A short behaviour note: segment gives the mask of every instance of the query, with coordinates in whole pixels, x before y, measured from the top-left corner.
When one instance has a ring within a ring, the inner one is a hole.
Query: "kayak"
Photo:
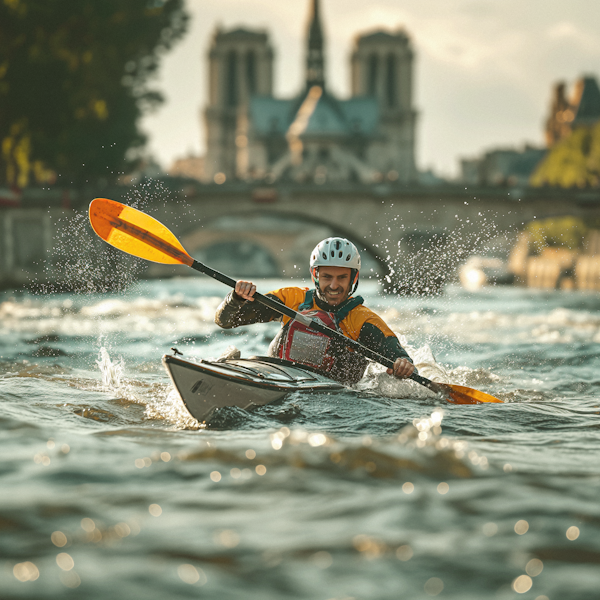
[[[206,423],[216,411],[224,407],[237,407],[245,409],[255,406],[262,406],[278,400],[292,392],[335,392],[345,389],[343,385],[306,366],[274,357],[260,357],[208,360],[190,360],[171,355],[164,355],[162,361],[176,390],[188,411],[197,421]]]
[[[197,261],[187,253],[177,238],[162,224],[150,216],[126,205],[103,198],[96,198],[91,203],[89,209],[90,224],[98,236],[111,245],[134,256],[163,264],[177,264],[186,265],[215,279],[233,288],[237,287],[235,280]],[[255,300],[327,337],[331,337],[364,356],[390,369],[394,367],[394,361],[388,358],[335,330],[328,327],[317,319],[312,319],[305,315],[300,314],[291,308],[257,292],[253,295]],[[459,404],[502,403],[503,401],[491,395],[468,387],[451,384],[434,382],[413,372],[409,378],[452,403]],[[232,374],[233,379],[240,379],[239,375]],[[320,389],[309,384],[309,389]],[[239,355],[226,358],[239,359]],[[182,354],[175,349],[175,354]],[[291,380],[295,378],[292,373]]]

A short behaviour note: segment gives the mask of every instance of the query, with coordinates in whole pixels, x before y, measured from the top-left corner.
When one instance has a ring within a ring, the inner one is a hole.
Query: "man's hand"
[[[245,300],[254,301],[253,297],[256,292],[256,286],[251,282],[241,280],[236,282],[235,290],[234,290],[237,295]]]
[[[386,370],[388,374],[400,379],[408,378],[414,371],[414,366],[409,360],[402,358],[397,358],[394,364],[393,370],[390,368]]]

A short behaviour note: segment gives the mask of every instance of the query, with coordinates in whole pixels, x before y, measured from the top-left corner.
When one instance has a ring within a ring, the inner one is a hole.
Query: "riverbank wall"
[[[592,229],[587,233],[580,249],[572,249],[556,247],[546,247],[537,255],[531,254],[531,242],[526,231],[520,234],[512,251],[509,261],[509,267],[516,277],[516,283],[537,289],[588,290],[600,291],[600,230]]]
[[[12,208],[0,210],[0,288],[19,287],[30,284],[39,279],[47,262],[52,255],[53,241],[57,233],[56,224],[64,217],[64,212],[59,209],[27,209]]]
[[[39,293],[69,291],[99,292],[123,289],[137,276],[141,276],[147,266],[144,262],[113,249],[93,234],[85,212],[66,209],[12,208],[0,210],[0,289],[28,289]]]

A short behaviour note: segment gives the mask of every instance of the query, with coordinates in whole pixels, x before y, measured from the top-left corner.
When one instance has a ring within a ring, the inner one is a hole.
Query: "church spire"
[[[319,0],[312,0],[312,14],[311,14],[308,28],[307,51],[307,61],[306,78],[307,90],[314,86],[319,86],[324,89],[324,41],[319,12]]]

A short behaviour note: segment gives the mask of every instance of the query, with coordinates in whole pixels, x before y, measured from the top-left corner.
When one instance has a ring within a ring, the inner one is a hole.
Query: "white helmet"
[[[345,267],[359,271],[361,267],[361,261],[359,253],[354,244],[345,238],[335,237],[330,237],[320,242],[314,249],[311,254],[310,261],[310,268],[311,272],[316,268],[322,266],[326,266]]]
[[[318,268],[322,266],[347,267],[351,269],[351,274],[352,286],[349,293],[352,294],[357,290],[361,263],[360,255],[354,244],[345,238],[335,237],[331,237],[320,242],[314,249],[311,254],[310,261],[310,269],[311,277],[317,289],[317,293],[320,294],[318,282]]]

